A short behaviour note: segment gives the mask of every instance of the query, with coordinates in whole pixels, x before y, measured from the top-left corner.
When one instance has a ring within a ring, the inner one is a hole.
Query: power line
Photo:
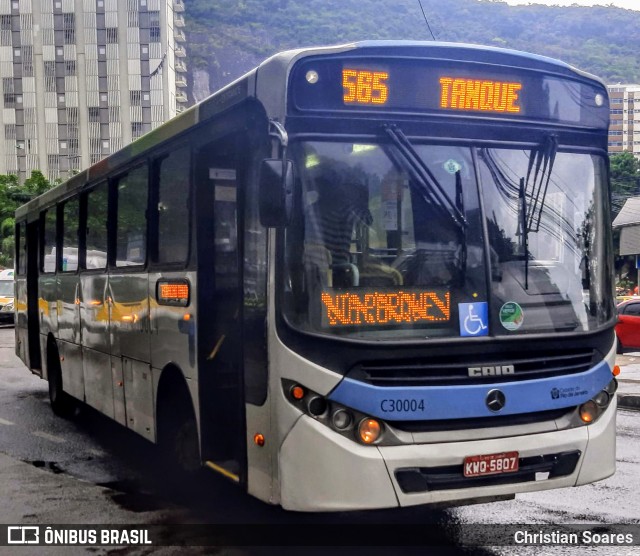
[[[435,41],[436,39],[433,32],[432,31],[427,17],[423,8],[421,0],[418,0],[422,13],[429,31],[431,35],[433,40]]]

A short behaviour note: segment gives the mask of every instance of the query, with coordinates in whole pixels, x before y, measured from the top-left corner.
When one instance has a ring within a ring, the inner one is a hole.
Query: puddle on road
[[[36,460],[34,461],[28,461],[25,463],[30,463],[35,467],[44,469],[52,472],[56,474],[66,473],[56,462],[49,462],[41,460]]]
[[[21,392],[16,395],[16,398],[19,399],[34,398],[40,400],[48,400],[49,396],[48,391],[36,390]]]
[[[154,511],[165,509],[167,505],[154,496],[141,491],[141,486],[134,481],[126,480],[103,483],[97,483],[97,486],[105,487],[111,490],[108,494],[112,501],[122,508],[126,510],[138,513]]]
[[[117,481],[98,483],[93,483],[97,485],[108,489],[111,491],[106,493],[113,502],[122,508],[137,513],[161,510],[166,508],[168,505],[156,497],[141,491],[141,486],[134,481],[128,480]],[[67,472],[56,462],[40,460],[22,460],[37,468],[46,470],[55,474],[63,474]]]

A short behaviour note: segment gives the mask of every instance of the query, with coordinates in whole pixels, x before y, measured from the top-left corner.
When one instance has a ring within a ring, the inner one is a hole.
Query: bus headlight
[[[579,414],[581,421],[585,424],[590,424],[597,420],[600,416],[608,407],[617,389],[618,385],[617,381],[614,377],[607,385],[590,400],[586,402],[579,407]]]
[[[310,398],[307,402],[307,408],[310,415],[317,417],[321,416],[326,413],[328,405],[326,399],[320,396],[315,396]]]
[[[613,395],[617,390],[618,386],[618,382],[615,378],[610,381],[610,383],[605,387],[604,391],[606,391],[609,395]]]
[[[408,442],[399,439],[397,431],[380,420],[353,409],[334,402],[323,396],[294,381],[287,379],[282,379],[283,391],[287,400],[301,412],[328,427],[337,433],[355,442],[366,445],[397,445]]]
[[[603,408],[607,406],[609,404],[610,398],[609,394],[604,390],[600,391],[596,396],[594,396],[593,400],[599,407]]]
[[[331,417],[333,427],[338,430],[344,430],[350,427],[353,421],[353,418],[349,412],[343,409],[339,409],[334,411]]]

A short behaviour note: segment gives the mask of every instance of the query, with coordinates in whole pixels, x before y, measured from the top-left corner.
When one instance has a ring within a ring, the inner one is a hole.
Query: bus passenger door
[[[239,180],[237,169],[239,141],[226,137],[225,140],[211,144],[200,151],[196,169],[196,206],[198,226],[198,351],[202,445],[202,459],[210,461],[227,476],[232,475],[239,481],[244,481],[244,463],[246,456],[242,363],[241,320],[241,288],[238,220]]]
[[[42,371],[40,343],[39,344],[40,327],[38,281],[38,257],[40,241],[39,220],[27,223],[26,238],[27,273],[26,286],[28,341],[29,367],[41,375]]]

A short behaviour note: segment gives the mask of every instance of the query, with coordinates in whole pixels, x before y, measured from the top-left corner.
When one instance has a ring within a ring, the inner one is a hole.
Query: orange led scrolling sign
[[[174,280],[159,280],[157,284],[157,300],[160,305],[165,305],[188,306],[190,298],[190,286],[189,282],[183,279],[176,279]]]
[[[389,76],[388,72],[351,69],[345,68],[342,72],[344,93],[343,94],[343,100],[345,104],[382,105],[386,104],[389,92],[387,83],[386,82]]]
[[[408,101],[412,104],[419,103],[415,106],[424,108],[437,107],[447,110],[461,110],[488,113],[520,114],[522,109],[520,96],[523,90],[523,83],[515,81],[504,81],[486,78],[456,77],[446,75],[439,77],[439,96],[428,94],[420,99],[408,100],[390,99],[391,85],[389,72],[352,68],[342,68],[343,101],[344,105],[375,106],[388,105],[402,107],[402,103]],[[429,78],[422,86],[430,89],[435,82]]]
[[[330,326],[377,325],[429,322],[445,322],[451,319],[450,292],[445,293],[430,291],[413,292],[400,290],[393,292],[374,291],[367,293],[344,293],[322,292],[321,299],[324,308],[323,321]]]
[[[485,112],[510,113],[521,113],[519,93],[522,89],[522,83],[514,82],[467,79],[444,76],[440,78],[440,107],[444,109],[452,109]]]

